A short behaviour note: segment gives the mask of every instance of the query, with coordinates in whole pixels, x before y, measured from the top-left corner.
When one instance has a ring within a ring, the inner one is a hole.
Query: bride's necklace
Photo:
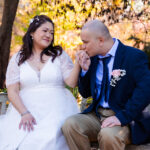
[[[36,56],[34,55],[31,57],[34,62],[41,62],[41,60],[40,56]]]
[[[38,66],[42,63],[41,60],[40,56],[33,56],[32,55],[31,60],[35,66]]]
[[[31,58],[31,60],[32,64],[37,71],[36,71],[39,82],[40,82],[41,74],[40,69],[41,71],[41,67],[40,66],[42,62],[41,63],[41,59],[40,56],[37,56],[37,58],[34,54]]]

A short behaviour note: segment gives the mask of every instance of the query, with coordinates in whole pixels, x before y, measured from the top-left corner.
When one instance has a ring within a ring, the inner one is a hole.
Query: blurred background
[[[146,52],[150,60],[150,0],[12,0],[0,0],[0,64],[0,81],[1,79],[0,88],[4,89],[4,77],[9,58],[16,52],[19,50],[22,43],[22,38],[27,29],[29,25],[30,20],[36,15],[40,15],[42,14],[47,15],[54,21],[55,25],[55,44],[61,45],[65,51],[69,54],[73,61],[74,61],[75,52],[82,43],[80,36],[80,30],[83,24],[87,21],[93,19],[99,19],[107,25],[110,30],[111,35],[121,40],[125,44],[138,48]],[[77,89],[72,89],[75,96],[80,100]],[[2,32],[6,29],[5,33]]]

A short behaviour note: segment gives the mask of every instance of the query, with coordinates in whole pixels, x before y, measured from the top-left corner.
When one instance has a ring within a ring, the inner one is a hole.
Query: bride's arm
[[[20,97],[19,95],[20,83],[19,85],[20,81],[20,69],[18,65],[19,57],[19,53],[15,53],[17,54],[14,54],[10,60],[7,68],[6,77],[6,85],[8,93],[8,97],[11,102],[16,109],[20,114],[23,114],[26,110],[27,112],[27,109],[22,102]]]
[[[10,101],[14,107],[21,115],[20,119],[21,119],[19,126],[20,129],[23,125],[24,130],[28,129],[29,131],[33,129],[33,124],[35,124],[36,123],[34,118],[27,109],[23,103],[20,96],[19,97],[20,83],[19,85],[20,79],[20,69],[17,62],[17,54],[15,54],[11,59],[7,68],[6,79],[6,85],[8,93],[8,97]]]
[[[22,101],[19,95],[19,83],[14,83],[16,84],[12,84],[7,87],[8,97],[10,101],[12,104],[20,114],[21,116],[21,120],[19,125],[19,129],[21,129],[22,126],[25,131],[27,129],[28,131],[33,130],[33,125],[36,124],[36,120],[35,119],[25,106]]]
[[[90,63],[90,59],[86,52],[83,50],[81,50],[77,52],[76,55],[76,61],[74,66],[68,78],[65,79],[65,83],[69,86],[73,88],[76,86],[77,86],[79,76],[81,68],[86,71],[88,70],[91,62]]]
[[[80,73],[80,69],[81,69],[78,61],[76,61],[72,71],[71,72],[68,78],[65,79],[65,83],[69,86],[73,88],[77,86],[79,74]]]
[[[23,104],[21,99],[19,95],[19,83],[15,83],[15,84],[8,85],[7,87],[8,97],[10,101],[19,113],[22,114],[27,111],[27,109],[24,104]]]
[[[10,101],[12,104],[20,114],[21,116],[21,120],[19,125],[19,129],[21,129],[22,126],[24,130],[29,130],[27,131],[33,130],[33,125],[36,124],[36,120],[35,119],[25,106],[22,101],[19,95],[19,83],[14,83],[16,84],[12,84],[7,87],[8,97]]]

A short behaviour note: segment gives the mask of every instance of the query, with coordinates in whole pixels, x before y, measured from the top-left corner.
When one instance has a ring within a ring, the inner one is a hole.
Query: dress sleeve
[[[15,55],[13,55],[9,62],[6,73],[6,87],[7,87],[12,84],[14,84],[18,82],[19,82],[20,78],[20,70],[18,64],[19,57],[17,56],[19,56],[17,52]]]
[[[71,59],[68,54],[67,54],[64,50],[60,56],[61,69],[63,77],[64,80],[69,77],[70,74],[72,70],[74,65]]]

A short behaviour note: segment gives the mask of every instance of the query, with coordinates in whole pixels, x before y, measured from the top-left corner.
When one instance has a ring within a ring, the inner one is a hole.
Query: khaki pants
[[[130,143],[130,132],[128,127],[126,126],[122,127],[120,126],[116,126],[109,128],[105,128],[101,129],[101,124],[104,119],[110,116],[116,115],[115,114],[112,110],[108,109],[99,108],[98,112],[100,113],[101,117],[101,119],[98,118],[94,112],[86,114],[79,114],[69,117],[64,124],[62,128],[63,133],[66,139],[69,146],[70,150],[91,150],[90,143],[90,142],[99,140],[98,141],[99,143],[100,150],[123,150],[125,149],[125,145]]]

